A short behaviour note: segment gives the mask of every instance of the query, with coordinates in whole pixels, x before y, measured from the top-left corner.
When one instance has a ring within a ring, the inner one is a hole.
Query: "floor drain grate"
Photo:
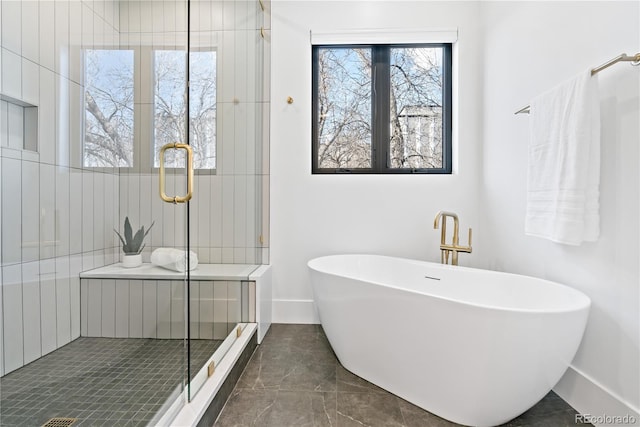
[[[52,418],[47,421],[42,427],[68,427],[70,426],[77,421],[77,418],[63,418],[55,417],[57,418]]]

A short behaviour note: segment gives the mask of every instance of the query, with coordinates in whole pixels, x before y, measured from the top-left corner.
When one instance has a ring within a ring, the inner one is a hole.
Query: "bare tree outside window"
[[[390,54],[391,75],[390,96],[390,162],[392,168],[442,168],[442,147],[442,91],[443,85],[442,62],[442,48],[392,48]]]
[[[345,48],[327,48],[320,50],[318,58],[319,75],[318,90],[318,134],[319,144],[318,163],[320,168],[370,168],[372,164],[371,137],[371,49]]]
[[[186,129],[185,74],[186,76],[185,51],[154,51],[154,82],[155,103],[154,110],[154,166],[159,167],[159,151],[165,144],[185,141]],[[194,150],[194,169],[215,169],[216,163],[216,51],[198,51],[190,53],[190,138],[189,142]],[[184,150],[167,150],[165,154],[165,167],[184,168]]]
[[[313,138],[314,155],[312,171],[318,173],[352,172],[357,173],[451,173],[451,44],[418,44],[414,45],[313,46],[313,85],[314,91],[313,122]]]
[[[134,98],[134,87],[133,50],[85,50],[85,107],[83,163],[85,167],[133,167]]]
[[[136,141],[149,151],[146,155],[154,158],[153,166],[159,167],[158,152],[163,145],[174,142],[185,142],[186,118],[185,90],[186,86],[186,53],[182,51],[154,51],[154,68],[139,70],[143,75],[153,76],[153,80],[142,78],[142,84],[154,84],[154,115],[134,115],[134,58],[136,54],[133,50],[85,50],[85,84],[84,140],[83,163],[85,167],[134,167],[134,127],[153,122],[153,141]],[[194,154],[194,169],[216,169],[216,51],[197,51],[190,54],[190,141]],[[167,150],[166,167],[184,168],[184,150]]]

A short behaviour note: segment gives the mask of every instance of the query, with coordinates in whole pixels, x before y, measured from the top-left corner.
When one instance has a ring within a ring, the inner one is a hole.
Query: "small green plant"
[[[151,226],[145,231],[144,225],[133,235],[132,228],[127,216],[124,223],[124,238],[118,231],[114,229],[119,238],[122,243],[123,252],[127,255],[136,255],[141,253],[145,246],[143,243],[145,238],[153,226],[155,222],[152,222]]]

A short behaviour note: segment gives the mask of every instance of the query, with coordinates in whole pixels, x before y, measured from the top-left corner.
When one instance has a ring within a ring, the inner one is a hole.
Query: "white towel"
[[[158,266],[171,270],[181,272],[185,272],[187,263],[186,251],[173,248],[158,248],[152,252],[150,259],[152,264]],[[189,251],[190,256],[189,263],[190,270],[194,270],[198,264],[198,258],[196,253],[192,251]]]
[[[546,238],[552,241],[572,245],[579,245],[584,241],[597,241],[599,234],[599,188],[600,166],[600,118],[597,76],[592,76],[588,70],[533,99],[531,103],[530,134],[528,166],[528,183],[525,234]]]

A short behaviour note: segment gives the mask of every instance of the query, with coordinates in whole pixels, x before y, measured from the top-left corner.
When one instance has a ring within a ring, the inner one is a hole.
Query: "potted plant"
[[[134,235],[128,217],[126,217],[124,224],[124,237],[116,230],[114,230],[120,239],[124,255],[122,262],[123,267],[131,268],[136,267],[142,264],[142,260],[141,253],[145,246],[144,241],[145,238],[155,223],[153,221],[151,225],[146,231],[143,225]]]

